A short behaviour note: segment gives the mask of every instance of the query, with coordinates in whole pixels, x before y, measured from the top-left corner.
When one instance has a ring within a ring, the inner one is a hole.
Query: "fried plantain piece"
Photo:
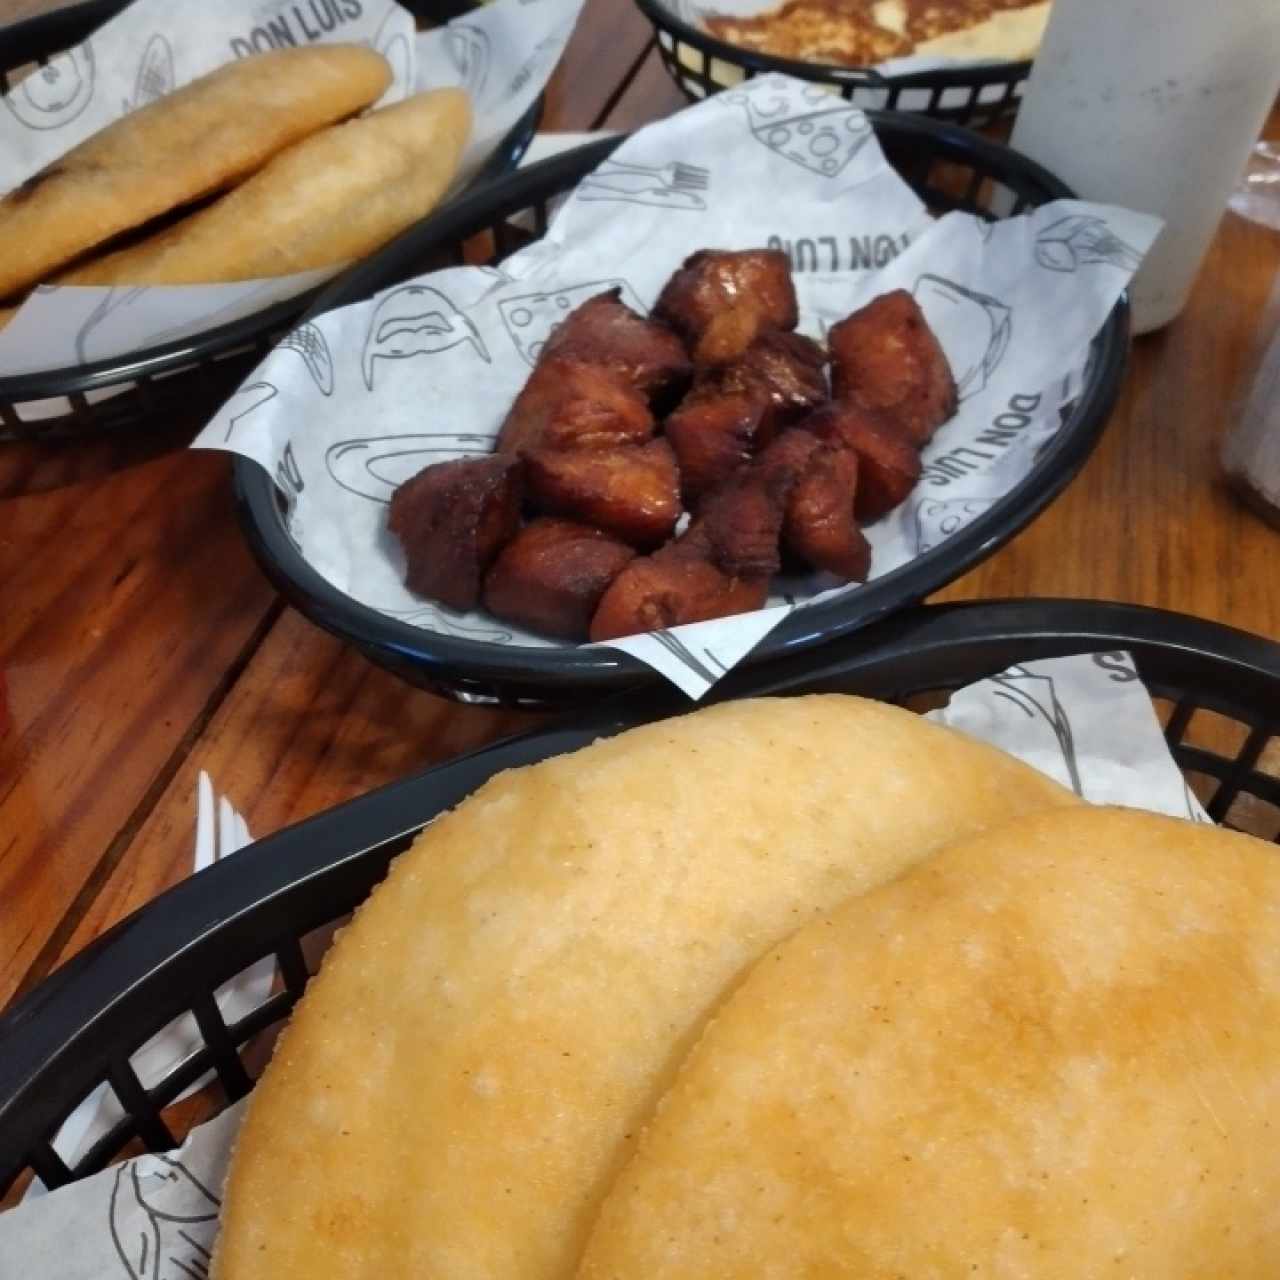
[[[696,508],[702,498],[750,460],[760,443],[761,429],[767,415],[767,405],[757,396],[724,394],[711,384],[695,387],[665,423],[664,430],[678,460],[682,492],[690,508]]]
[[[478,603],[483,575],[504,544],[514,536],[519,526],[522,491],[522,468],[517,458],[490,455],[431,464],[397,488],[391,499],[388,526],[402,544],[406,559],[405,585],[416,594],[437,601],[461,612],[472,608]]]
[[[695,365],[724,364],[742,354],[760,334],[772,329],[794,329],[798,321],[797,299],[786,254],[775,250],[702,250],[691,255],[665,284],[652,313],[681,334],[692,349]]]
[[[854,513],[858,521],[865,524],[876,520],[901,503],[918,483],[922,469],[918,450],[890,417],[849,402],[834,402],[818,410],[803,421],[803,428],[826,441],[841,441],[858,455],[859,467]]]
[[[814,568],[824,570],[849,581],[864,582],[870,570],[871,548],[854,515],[859,469],[858,455],[842,445],[818,443],[789,493],[783,532],[783,543],[791,553]]]
[[[644,396],[609,370],[561,355],[541,360],[510,408],[498,437],[497,453],[520,454],[539,448],[601,448],[643,442],[652,436],[657,426]]]
[[[776,330],[760,334],[742,355],[714,372],[710,378],[721,392],[762,398],[768,407],[761,433],[763,444],[780,430],[819,406],[829,398],[825,370],[827,356],[820,345],[804,335]]]
[[[597,642],[751,611],[764,606],[768,593],[768,576],[736,577],[725,573],[708,558],[709,548],[703,534],[695,528],[653,554],[632,560],[606,589],[590,625],[590,640]]]
[[[535,450],[526,455],[526,486],[531,505],[542,514],[560,516],[596,526],[641,549],[656,547],[671,536],[680,514],[679,473],[671,444],[658,438],[643,445],[627,445],[605,449]]]
[[[502,550],[483,581],[483,605],[496,616],[537,633],[571,641],[585,641],[593,614],[606,588],[637,554],[632,548],[593,527],[556,519],[538,519],[525,526]]]
[[[649,400],[670,403],[682,393],[692,376],[692,365],[681,339],[665,323],[641,316],[621,301],[621,288],[614,288],[586,300],[553,329],[540,358],[564,357],[605,369]]]
[[[903,289],[883,295],[830,328],[828,339],[833,368],[834,393],[837,399],[853,399],[867,408],[890,414],[918,448],[928,442],[936,430],[956,412],[958,399],[955,381],[943,350],[913,296]]]

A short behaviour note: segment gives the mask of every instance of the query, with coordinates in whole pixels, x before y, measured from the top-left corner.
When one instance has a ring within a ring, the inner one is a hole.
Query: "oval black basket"
[[[102,434],[180,415],[189,420],[194,404],[214,410],[289,329],[320,291],[313,289],[238,320],[183,338],[107,359],[26,374],[0,376],[0,440],[53,441]],[[60,53],[86,39],[101,24],[125,8],[130,0],[86,0],[0,29],[0,93],[7,92],[16,73],[32,65],[44,66]],[[531,142],[542,116],[541,96],[500,142],[468,187],[476,190],[515,168]],[[481,0],[401,0],[419,20],[445,21],[478,7]]]
[[[305,615],[410,682],[448,696],[514,705],[553,706],[585,702],[625,687],[659,680],[650,668],[617,649],[563,646],[545,649],[487,643],[426,631],[362,605],[328,582],[304,560],[290,536],[283,501],[271,477],[254,461],[236,458],[235,487],[244,528],[256,556],[280,592]],[[1092,451],[1118,396],[1127,354],[1128,304],[1121,300],[1092,344],[1081,394],[1065,411],[1063,426],[1043,450],[1026,478],[973,522],[935,548],[843,598],[798,610],[766,637],[746,661],[754,665],[836,638],[929,595],[993,553],[1027,524],[1066,486]],[[605,139],[552,158],[460,200],[426,225],[412,230],[332,284],[316,302],[311,315],[360,300],[429,268],[456,262],[498,261],[546,230],[549,205],[611,153],[623,139]],[[968,131],[911,116],[869,113],[887,157],[933,209],[987,213],[997,185],[1012,194],[1011,213],[1070,194],[1067,187],[1029,159]]]
[[[668,73],[690,100],[698,100],[760,74],[776,72],[830,87],[855,104],[871,109],[910,112],[979,128],[1016,109],[1032,66],[1031,60],[999,61],[927,71],[886,74],[871,68],[857,68],[790,59],[758,52],[725,42],[685,20],[664,0],[634,0],[655,29],[658,52]]]
[[[164,1109],[208,1071],[214,1071],[228,1101],[241,1097],[253,1086],[242,1052],[248,1040],[286,1017],[309,977],[302,942],[310,932],[339,919],[361,901],[422,827],[496,773],[584,746],[597,738],[688,709],[685,700],[671,692],[627,696],[546,729],[494,745],[378,791],[264,839],[257,846],[178,885],[101,937],[0,1018],[0,1196],[28,1168],[53,1187],[95,1173],[137,1139],[154,1151],[174,1146]],[[1240,806],[1273,814],[1272,837],[1280,830],[1280,779],[1274,774],[1280,718],[1280,645],[1191,617],[1122,605],[1074,601],[1019,601],[919,608],[879,624],[853,640],[759,674],[734,672],[712,699],[841,691],[905,704],[954,689],[1020,662],[1072,654],[1128,650],[1153,697],[1165,704],[1166,733],[1173,755],[1215,819],[1231,821]],[[70,1168],[50,1142],[81,1099],[107,1080],[128,1114]],[[192,1013],[205,1043],[162,1081],[145,1088],[129,1063],[129,1056],[174,1018]],[[275,956],[284,987],[229,1026],[213,998],[219,986],[265,956]],[[1218,750],[1197,743],[1199,716],[1210,720]]]

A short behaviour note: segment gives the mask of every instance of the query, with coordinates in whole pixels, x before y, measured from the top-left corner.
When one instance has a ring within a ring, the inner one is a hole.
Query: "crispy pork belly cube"
[[[656,423],[644,396],[608,370],[566,357],[544,358],[534,370],[509,411],[500,432],[497,445],[498,453],[521,454],[540,448],[601,448],[646,441],[653,435]]]
[[[864,582],[870,570],[871,548],[854,515],[859,472],[858,455],[841,444],[819,444],[810,456],[789,493],[783,530],[783,542],[789,552],[813,568],[824,570],[848,581]]]
[[[516,458],[494,455],[432,463],[400,486],[391,498],[388,526],[403,546],[406,560],[406,586],[417,595],[438,601],[457,611],[467,611],[478,604],[483,576],[502,547],[515,535],[519,525],[522,490],[521,464]]]
[[[596,526],[638,548],[655,548],[671,536],[680,514],[679,475],[673,450],[665,439],[607,449],[537,450],[526,455],[526,487],[531,506],[540,513],[559,516]]]
[[[768,577],[737,577],[727,574],[709,559],[705,540],[692,531],[652,555],[632,560],[606,589],[590,625],[590,639],[597,642],[747,612],[763,607],[768,597]]]
[[[722,391],[763,398],[767,405],[763,435],[767,439],[827,401],[829,397],[825,372],[827,357],[820,344],[800,334],[772,330],[756,338],[742,355],[713,373],[716,383]]]
[[[542,353],[542,359],[564,357],[605,369],[649,400],[670,403],[686,388],[692,373],[692,364],[680,338],[664,323],[641,316],[621,301],[621,290],[616,288],[587,299],[555,327]]]
[[[757,396],[723,394],[712,387],[690,393],[665,423],[664,430],[678,461],[682,491],[686,502],[691,508],[696,507],[704,495],[726,480],[740,467],[749,461],[760,444],[761,429],[766,417],[766,404]]]
[[[835,402],[818,410],[803,421],[803,428],[824,440],[841,442],[856,453],[859,459],[858,480],[854,512],[858,521],[865,524],[880,518],[904,500],[919,481],[922,469],[918,450],[891,418],[848,402]]]
[[[902,289],[881,296],[831,328],[828,339],[832,362],[834,393],[837,399],[849,399],[891,416],[917,447],[925,445],[937,429],[956,412],[958,401],[956,385],[945,355],[915,299]]]
[[[591,619],[608,585],[636,555],[635,550],[597,529],[564,520],[538,519],[523,528],[499,554],[484,580],[483,603],[492,614],[535,633],[575,642],[586,640]]]
[[[788,494],[796,478],[794,474],[781,472],[766,474],[757,467],[749,465],[705,498],[694,526],[708,541],[713,561],[730,576],[769,577],[781,569],[780,544]]]
[[[773,329],[793,330],[798,320],[796,295],[786,254],[773,250],[704,250],[691,255],[666,283],[654,308],[654,316],[670,325],[687,340],[698,365],[727,363],[743,353],[760,334]]]

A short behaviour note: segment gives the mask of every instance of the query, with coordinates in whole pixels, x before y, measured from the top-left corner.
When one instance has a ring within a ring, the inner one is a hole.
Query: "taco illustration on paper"
[[[145,1163],[155,1172],[140,1173],[141,1160],[118,1166],[110,1198],[109,1227],[116,1254],[129,1280],[204,1280],[208,1276],[212,1242],[216,1231],[220,1200],[175,1157],[155,1156]]]
[[[725,95],[725,101],[744,106],[752,136],[773,152],[820,176],[831,178],[839,175],[872,136],[872,129],[863,113],[818,86],[807,86],[800,92],[798,104],[793,94],[773,88],[738,91]]]
[[[123,111],[127,113],[138,109],[171,93],[176,88],[176,75],[173,51],[168,39],[162,34],[156,33],[148,41],[144,48],[135,79],[133,96],[124,100]]]
[[[1000,300],[932,274],[924,274],[915,283],[913,293],[933,330],[939,334],[952,367],[960,402],[985,388],[1007,351],[1012,335],[1012,309]]]
[[[403,285],[384,296],[375,309],[362,353],[362,369],[366,386],[371,392],[374,388],[376,365],[379,360],[391,361],[438,353],[465,344],[471,345],[482,360],[491,364],[491,357],[475,325],[438,289],[421,285]]]
[[[325,452],[325,465],[334,482],[349,492],[376,502],[387,504],[398,487],[429,464],[461,456],[488,454],[493,449],[490,436],[471,433],[440,432],[401,434],[354,438],[334,443]]]
[[[1104,219],[1094,215],[1070,215],[1041,230],[1036,239],[1034,253],[1036,262],[1045,269],[1059,273],[1073,274],[1082,266],[1099,264],[1113,266],[1126,271],[1136,271],[1141,264],[1142,254],[1112,232]]]
[[[3,99],[10,111],[25,126],[34,130],[48,130],[60,128],[78,117],[92,98],[95,81],[95,64],[91,45],[86,42],[79,46],[54,56],[43,66],[30,73]]]
[[[1056,683],[1052,677],[1037,674],[1021,666],[1015,666],[991,679],[994,685],[993,700],[1008,708],[1010,713],[1023,718],[1019,733],[1027,745],[1053,756],[1055,747],[1060,756],[1062,771],[1055,776],[1067,783],[1077,796],[1084,797],[1071,722],[1056,693]]]
[[[546,292],[523,294],[499,302],[499,311],[507,332],[521,357],[531,366],[535,364],[553,328],[581,303],[599,294],[615,288],[622,290],[622,301],[643,315],[647,310],[625,280],[617,278],[594,281]]]

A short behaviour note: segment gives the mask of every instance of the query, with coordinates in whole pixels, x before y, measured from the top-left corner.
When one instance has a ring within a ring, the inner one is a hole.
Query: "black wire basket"
[[[495,773],[585,746],[595,739],[688,709],[681,696],[647,693],[626,695],[557,725],[497,744],[387,787],[274,835],[175,887],[101,937],[0,1018],[0,1196],[30,1169],[52,1188],[97,1172],[127,1149],[168,1150],[178,1138],[165,1111],[192,1084],[212,1070],[219,1085],[214,1106],[240,1098],[253,1086],[244,1046],[286,1018],[309,978],[303,943],[309,933],[341,918],[363,899],[428,820],[458,803]],[[1213,818],[1275,840],[1280,822],[1280,647],[1262,638],[1182,615],[1116,604],[1072,601],[1014,601],[919,608],[881,623],[852,640],[756,673],[734,672],[711,699],[844,692],[913,706],[1021,662],[1080,653],[1128,651],[1158,706],[1174,757]],[[70,1168],[51,1143],[70,1111],[105,1080],[127,1114]],[[205,1043],[159,1083],[144,1087],[128,1059],[173,1019],[192,1014]],[[226,1024],[213,995],[221,985],[267,955],[276,958],[281,987],[240,1020]]]
[[[658,52],[668,73],[689,99],[698,100],[760,74],[777,72],[826,86],[857,105],[871,109],[906,111],[973,127],[987,125],[1017,108],[1033,63],[1029,60],[997,61],[926,71],[886,74],[872,68],[858,68],[791,59],[758,52],[720,40],[681,17],[671,0],[634,0],[655,29]]]
[[[163,423],[173,415],[191,416],[193,406],[207,406],[210,414],[287,332],[320,291],[313,289],[216,328],[107,359],[19,375],[0,376],[0,440],[52,441],[100,435],[149,423]],[[7,93],[18,73],[32,66],[44,67],[127,6],[129,0],[88,0],[0,29],[0,93]],[[515,168],[531,142],[542,116],[541,96],[500,142],[468,188],[477,189]],[[401,0],[419,21],[446,21],[479,6],[479,0]]]
[[[537,708],[580,704],[627,687],[661,680],[649,667],[617,649],[566,646],[539,648],[490,643],[427,631],[364,606],[331,584],[303,559],[289,532],[286,505],[271,476],[254,461],[236,458],[235,488],[243,526],[255,555],[276,587],[300,612],[410,682],[454,698]],[[1119,393],[1127,356],[1128,303],[1122,299],[1092,343],[1079,397],[1063,410],[1063,424],[1023,480],[971,523],[913,561],[838,599],[799,609],[765,638],[746,662],[765,662],[831,640],[930,595],[993,553],[1040,513],[1077,473],[1098,441]],[[594,142],[528,168],[454,203],[428,224],[411,230],[333,283],[314,304],[311,315],[358,301],[427,269],[455,263],[500,260],[546,231],[550,206],[622,143],[616,138]],[[1010,193],[1009,214],[1071,194],[1066,186],[1031,160],[969,131],[912,116],[868,113],[888,159],[934,211],[962,210],[991,216],[998,189]]]

